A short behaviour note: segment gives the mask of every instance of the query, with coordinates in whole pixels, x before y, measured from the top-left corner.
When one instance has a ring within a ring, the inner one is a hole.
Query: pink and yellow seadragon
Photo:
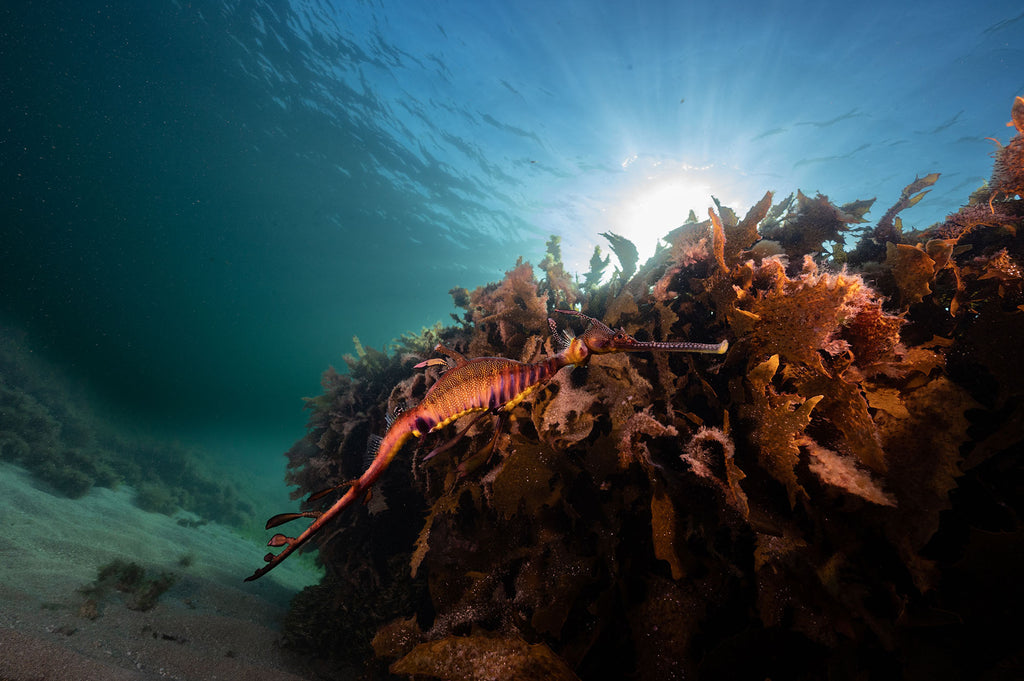
[[[313,518],[313,523],[295,538],[276,533],[268,542],[269,547],[285,547],[278,553],[265,555],[266,565],[256,570],[246,581],[258,579],[278,565],[358,499],[366,494],[388,467],[407,441],[438,430],[464,416],[480,412],[507,413],[532,392],[550,380],[559,370],[568,365],[584,366],[593,355],[620,352],[659,351],[723,354],[728,348],[727,340],[717,344],[681,342],[641,342],[621,329],[614,331],[599,320],[574,311],[557,310],[561,313],[578,317],[588,322],[585,332],[577,337],[557,335],[553,319],[549,323],[564,347],[556,354],[536,363],[525,363],[501,357],[482,357],[467,359],[458,353],[439,345],[436,349],[454,359],[454,366],[441,375],[416,406],[400,413],[389,426],[370,465],[358,479],[351,481],[345,494],[325,510],[285,513],[270,518],[265,526],[269,529],[299,518]],[[445,362],[439,359],[423,362],[418,367]],[[310,500],[324,497],[331,489],[310,496]]]

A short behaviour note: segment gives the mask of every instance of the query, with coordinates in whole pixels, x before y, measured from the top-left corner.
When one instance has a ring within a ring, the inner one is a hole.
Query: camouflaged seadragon
[[[295,538],[276,533],[268,542],[269,547],[285,547],[278,554],[268,553],[264,559],[267,564],[254,572],[246,581],[255,580],[270,571],[322,529],[325,525],[369,491],[408,440],[438,430],[464,416],[475,413],[507,414],[529,394],[547,382],[564,366],[585,366],[592,355],[620,352],[659,351],[723,354],[728,348],[727,340],[717,344],[681,342],[641,342],[621,329],[614,331],[599,320],[575,311],[555,310],[560,313],[577,317],[589,322],[583,335],[574,338],[567,332],[559,333],[553,320],[548,319],[552,332],[561,349],[557,354],[537,363],[525,363],[502,357],[481,357],[470,359],[439,344],[435,350],[451,358],[450,368],[441,375],[417,405],[398,414],[391,422],[386,433],[376,446],[376,452],[370,465],[360,477],[345,484],[313,494],[308,501],[315,501],[346,485],[349,490],[326,510],[285,513],[276,515],[267,521],[266,528],[270,529],[299,518],[313,518],[312,524]],[[418,364],[417,368],[449,363],[441,359],[432,359]]]

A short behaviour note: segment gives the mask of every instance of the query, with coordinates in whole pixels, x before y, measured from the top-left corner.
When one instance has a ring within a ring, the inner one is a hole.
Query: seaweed
[[[936,273],[936,262],[919,246],[912,246],[904,244],[896,244],[890,241],[886,245],[886,264],[890,269],[895,280],[899,293],[899,299],[904,306],[920,302],[931,293],[929,283]]]
[[[806,495],[797,478],[795,469],[800,457],[799,443],[801,434],[810,422],[812,410],[823,398],[822,394],[805,399],[798,395],[779,392],[771,385],[780,365],[779,355],[775,354],[752,369],[746,377],[749,396],[741,400],[737,410],[740,416],[753,422],[750,438],[757,447],[761,468],[785,486],[791,506],[795,506],[797,495]]]
[[[1011,120],[1005,125],[1015,128],[1018,134],[1005,146],[999,145],[995,155],[992,175],[988,184],[991,192],[988,203],[991,209],[994,200],[1009,201],[1024,194],[1024,97],[1017,96],[1011,110]]]
[[[825,242],[842,243],[853,225],[865,222],[864,216],[872,206],[874,199],[853,201],[838,207],[825,196],[819,193],[813,199],[797,190],[795,207],[789,198],[785,203],[786,207],[772,212],[772,221],[762,225],[760,229],[761,236],[780,245],[791,262],[799,263],[805,255],[821,255]]]
[[[589,270],[584,276],[583,290],[589,295],[592,295],[598,288],[610,261],[610,256],[606,255],[602,260],[600,245],[595,245],[593,253],[589,262]]]
[[[613,232],[606,232],[600,234],[608,240],[608,241],[619,262],[620,268],[617,272],[618,278],[623,282],[628,281],[636,271],[639,255],[636,246],[626,238]]]
[[[514,269],[507,272],[502,282],[479,287],[463,296],[456,297],[455,302],[466,310],[461,321],[473,331],[467,353],[472,356],[519,355],[523,350],[529,337],[541,333],[547,328],[548,296],[540,288],[534,276],[533,266],[519,258]]]
[[[572,277],[565,270],[561,258],[560,236],[552,235],[546,245],[547,249],[546,255],[540,263],[539,267],[545,274],[545,278],[538,288],[538,292],[547,295],[548,303],[551,308],[570,308],[574,306],[578,298],[578,288]]]
[[[502,678],[545,681],[571,681],[577,678],[570,668],[543,643],[531,644],[517,637],[486,635],[450,637],[420,644],[391,667],[392,672],[398,674],[427,676],[448,681],[479,681]]]
[[[1016,639],[999,625],[1001,608],[1024,606],[1019,580],[1006,579],[985,603],[971,596],[973,581],[985,581],[995,560],[1006,575],[1019,573],[1024,470],[1016,452],[1024,439],[1024,361],[1011,340],[1024,335],[1024,206],[1015,176],[1024,99],[1012,106],[1017,135],[998,156],[992,184],[946,221],[919,232],[904,229],[898,214],[922,199],[938,174],[916,178],[874,227],[865,226],[871,200],[834,205],[826,196],[797,193],[773,205],[770,191],[744,214],[716,201],[705,221],[692,218],[664,238],[666,245],[639,268],[625,239],[606,234],[621,264],[609,283],[599,283],[606,261],[597,250],[582,288],[571,282],[560,262],[558,240],[549,240],[541,282],[522,259],[500,281],[471,291],[453,288],[457,325],[420,334],[393,352],[363,351],[349,361],[349,374],[324,373],[324,395],[308,400],[310,432],[288,453],[296,497],[335,485],[358,471],[365,441],[400,403],[422,397],[438,370],[410,371],[438,339],[471,355],[499,355],[532,362],[553,351],[546,320],[551,307],[569,303],[644,340],[730,340],[724,359],[660,353],[598,356],[587,367],[564,371],[513,409],[497,434],[489,418],[476,421],[449,447],[450,431],[429,435],[403,450],[382,486],[387,508],[368,507],[343,517],[318,549],[329,576],[295,602],[285,640],[340,667],[362,661],[367,679],[407,674],[425,678],[848,678],[853,667],[864,677],[961,678],[1019,670]],[[844,243],[859,234],[858,246],[847,254]],[[361,595],[367,607],[343,607]]]
[[[135,487],[135,503],[143,509],[172,515],[180,509],[191,511],[207,519],[240,526],[246,523],[254,510],[231,485],[216,482],[218,473],[204,468],[201,462],[208,458],[182,445],[140,436],[127,436],[91,407],[91,402],[81,395],[71,379],[33,357],[30,348],[15,333],[4,330],[0,335],[0,460],[22,466],[49,492],[75,499],[83,497],[95,487],[114,488],[126,484]]]
[[[729,265],[733,265],[740,261],[742,254],[753,246],[761,237],[758,230],[758,225],[762,223],[772,206],[773,193],[769,191],[765,193],[764,197],[748,211],[742,221],[738,220],[730,209],[727,213],[718,200],[714,199],[717,208],[722,216],[724,237],[723,252],[723,261]]]
[[[96,579],[91,583],[77,590],[86,598],[79,609],[79,614],[88,619],[96,619],[101,613],[100,606],[111,598],[114,591],[124,594],[123,605],[129,609],[144,612],[155,607],[160,598],[177,580],[177,576],[164,571],[156,575],[150,575],[145,568],[137,563],[116,559],[98,568]]]
[[[932,173],[922,178],[917,178],[912,182],[904,187],[898,200],[881,218],[874,230],[873,238],[877,243],[896,242],[900,240],[902,232],[902,223],[896,214],[915,205],[923,199],[929,192],[927,188],[933,185],[940,177],[940,173]]]

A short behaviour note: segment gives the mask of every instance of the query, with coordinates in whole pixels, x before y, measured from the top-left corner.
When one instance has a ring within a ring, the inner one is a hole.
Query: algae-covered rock
[[[1018,664],[1018,641],[998,625],[1001,604],[970,598],[969,578],[983,578],[985,556],[1021,572],[1022,462],[1015,454],[1024,439],[1024,367],[1015,342],[1024,332],[1024,206],[1017,183],[1019,133],[998,156],[990,189],[943,223],[919,233],[903,229],[898,214],[923,198],[939,174],[915,178],[874,228],[866,224],[870,199],[842,203],[800,192],[772,206],[772,193],[743,213],[717,203],[703,223],[694,218],[665,237],[667,246],[637,268],[623,238],[606,234],[622,265],[606,286],[596,278],[607,262],[596,250],[591,275],[577,288],[561,267],[558,240],[549,241],[541,278],[522,260],[497,284],[452,293],[463,312],[455,326],[404,339],[395,352],[363,351],[349,362],[349,374],[325,373],[323,395],[310,400],[310,433],[290,451],[289,476],[298,497],[337,485],[360,471],[367,441],[400,403],[414,404],[437,378],[444,361],[427,361],[437,340],[469,356],[496,355],[533,363],[556,351],[566,323],[552,336],[547,320],[568,303],[643,340],[730,341],[726,356],[650,353],[601,355],[584,368],[564,369],[500,419],[466,417],[402,450],[368,506],[337,519],[319,549],[330,578],[296,601],[288,631],[290,643],[329,657],[333,648],[365,659],[368,679],[390,673],[440,679],[541,678],[847,678],[852,659],[863,677],[952,678],[993,676]],[[1024,606],[1020,580],[1010,579],[998,596],[1011,610]],[[322,638],[324,631],[351,632],[355,647]],[[1012,115],[1018,134],[1024,126],[1024,100],[1017,98]],[[363,592],[371,606],[356,614],[347,608]],[[940,673],[926,661],[935,654],[946,661]]]
[[[137,505],[147,510],[169,514],[184,509],[220,523],[239,525],[251,519],[252,509],[231,484],[218,481],[218,474],[202,467],[205,458],[181,445],[143,437],[127,437],[101,415],[93,411],[89,403],[74,396],[73,383],[50,365],[39,360],[18,335],[7,328],[0,326],[0,460],[22,466],[49,492],[72,498],[82,498],[95,487],[115,488],[124,483],[135,486]]]
[[[99,606],[116,592],[123,594],[125,607],[139,611],[147,611],[156,606],[160,598],[177,580],[177,576],[166,571],[155,575],[151,574],[142,566],[136,563],[116,559],[98,569],[96,580],[78,590],[86,599],[79,611],[80,615],[88,619],[97,619],[100,615]]]
[[[514,679],[526,681],[573,681],[578,678],[566,664],[543,643],[531,645],[520,639],[482,635],[458,637],[454,636],[422,644],[390,667],[393,673],[421,676],[449,681],[499,681],[505,679]]]

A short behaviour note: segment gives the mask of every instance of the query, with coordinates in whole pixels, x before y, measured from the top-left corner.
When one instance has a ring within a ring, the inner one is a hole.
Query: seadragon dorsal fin
[[[407,404],[404,401],[399,403],[389,412],[385,414],[385,418],[386,428],[389,429],[401,414],[408,408]],[[376,436],[377,440],[377,444],[379,447],[379,440],[383,438],[379,437],[381,436],[371,435],[371,443]]]
[[[365,471],[370,465],[379,452],[383,438],[382,436],[375,434],[371,434],[368,439],[366,449],[363,460],[363,470]]]

